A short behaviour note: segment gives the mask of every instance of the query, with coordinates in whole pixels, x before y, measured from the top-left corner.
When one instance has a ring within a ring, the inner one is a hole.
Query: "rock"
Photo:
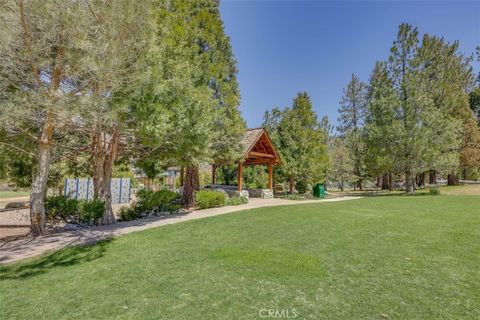
[[[75,224],[67,223],[63,226],[63,230],[66,231],[71,231],[79,229],[79,226]]]
[[[6,204],[5,209],[20,209],[27,208],[28,202],[11,202]]]
[[[136,193],[131,193],[130,198],[130,199],[129,203],[132,204],[136,203],[137,201],[137,197]]]
[[[261,194],[261,198],[266,199],[273,199],[274,197],[274,195],[273,190],[269,189],[262,189],[261,192],[262,190]]]
[[[249,197],[255,198],[270,199],[274,197],[273,195],[273,191],[270,189],[252,189],[248,190]]]
[[[236,193],[238,197],[246,197],[244,198],[249,199],[249,191],[247,190],[243,190],[241,191],[237,191]]]
[[[4,183],[0,183],[0,191],[13,191],[12,189],[8,184]]]

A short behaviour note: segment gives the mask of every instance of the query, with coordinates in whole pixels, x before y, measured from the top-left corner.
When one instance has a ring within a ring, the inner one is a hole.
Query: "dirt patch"
[[[12,240],[18,238],[24,237],[29,234],[31,228],[27,227],[22,227],[16,228],[18,227],[9,228],[11,227],[5,228],[7,227],[0,227],[0,239],[5,240]]]
[[[29,232],[30,222],[30,216],[29,209],[19,209],[17,210],[12,210],[4,211],[0,212],[0,239],[10,238],[18,236],[19,237],[25,236]],[[129,204],[114,204],[112,206],[115,216],[118,218],[119,209]]]
[[[476,195],[480,196],[480,184],[469,184],[471,185],[450,186],[445,187],[441,188],[440,189],[441,194],[448,195]]]

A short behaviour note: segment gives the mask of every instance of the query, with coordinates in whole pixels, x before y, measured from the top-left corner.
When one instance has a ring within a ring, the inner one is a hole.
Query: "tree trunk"
[[[95,198],[98,198],[105,202],[106,206],[106,210],[100,222],[102,224],[110,224],[116,222],[112,207],[111,198],[111,187],[110,189],[113,167],[116,158],[119,139],[119,134],[118,129],[115,125],[109,132],[105,132],[101,127],[97,127],[94,134],[93,153],[93,169],[94,175],[93,177],[94,193]]]
[[[181,166],[180,169],[180,178],[179,182],[181,187],[183,187],[184,183],[184,168],[185,170],[184,166]]]
[[[389,172],[388,175],[388,187],[389,191],[393,191],[393,176],[391,172]]]
[[[421,187],[425,185],[425,173],[423,172],[421,173],[416,175],[416,179],[417,187]]]
[[[406,192],[409,193],[414,193],[414,176],[412,172],[408,170],[406,170],[405,173],[405,184]]]
[[[293,194],[294,192],[294,179],[293,175],[290,175],[289,180],[289,188],[290,194]]]
[[[189,165],[186,167],[186,171],[183,190],[182,201],[185,206],[193,206],[195,202],[194,193],[200,189],[199,180],[199,173],[198,166],[194,165]]]
[[[47,123],[43,129],[39,140],[38,151],[37,167],[32,186],[30,198],[30,210],[31,230],[32,236],[38,236],[44,233],[46,223],[44,202],[46,197],[47,189],[47,184],[51,159],[50,148],[53,135],[53,126]]]
[[[437,184],[436,170],[429,170],[429,184]]]
[[[390,183],[389,178],[389,174],[385,173],[384,173],[381,180],[382,181],[381,188],[382,190],[386,190],[389,189]]]
[[[344,191],[344,182],[342,179],[339,183],[339,188],[340,186],[341,191]]]
[[[448,179],[447,185],[451,186],[453,185],[457,185],[459,184],[459,180],[457,174],[453,173],[449,174],[448,173],[447,181]]]

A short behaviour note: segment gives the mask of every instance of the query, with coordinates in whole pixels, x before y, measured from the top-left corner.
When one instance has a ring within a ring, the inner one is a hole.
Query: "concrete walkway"
[[[303,204],[314,203],[322,204],[321,203],[341,201],[357,199],[362,198],[350,196],[330,199],[318,200],[304,200],[300,201],[277,199],[263,199],[251,198],[248,204],[207,209],[194,211],[189,213],[173,215],[165,217],[156,217],[148,220],[144,219],[127,222],[120,222],[115,224],[95,227],[91,228],[83,228],[73,231],[64,232],[35,238],[24,238],[8,242],[0,243],[0,264],[5,264],[40,255],[48,251],[57,250],[66,246],[92,243],[101,240],[133,232],[186,221],[193,220],[249,209],[272,206]]]

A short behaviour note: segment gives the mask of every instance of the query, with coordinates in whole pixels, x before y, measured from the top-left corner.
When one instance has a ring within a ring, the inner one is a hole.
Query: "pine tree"
[[[364,177],[364,164],[365,148],[362,137],[362,131],[366,105],[366,85],[353,73],[351,80],[348,84],[340,101],[339,116],[338,122],[339,122],[338,130],[346,142],[350,150],[350,154],[354,163],[354,170],[353,174],[357,177],[357,181],[354,186],[362,189],[362,181]]]
[[[290,191],[293,192],[296,182],[300,181],[308,183],[313,183],[321,181],[325,178],[328,165],[328,158],[323,131],[318,121],[309,96],[305,91],[296,95],[291,108],[287,108],[281,111],[275,107],[270,113],[266,113],[264,122],[264,126],[269,128],[272,137],[282,160],[282,164],[278,170],[281,175],[290,183]]]
[[[199,189],[198,164],[206,162],[235,160],[240,150],[239,142],[245,126],[238,109],[239,93],[236,77],[237,70],[228,38],[224,32],[217,1],[206,1],[196,2],[195,1],[161,1],[153,8],[157,33],[153,45],[152,53],[146,60],[146,67],[150,76],[141,99],[136,107],[137,118],[144,124],[141,134],[144,143],[150,147],[163,149],[164,161],[175,163],[185,167],[185,175],[183,199],[185,204],[192,205],[194,200],[194,191]]]
[[[477,119],[479,126],[480,124],[480,72],[477,76],[476,80],[476,84],[474,88],[472,90],[469,95],[469,101],[470,107],[474,113]],[[476,50],[477,60],[479,63],[480,61],[480,46],[477,46]]]
[[[432,147],[431,158],[427,160],[431,168],[449,171],[449,183],[456,183],[458,166],[465,167],[465,158],[459,159],[464,147],[469,149],[468,154],[473,155],[472,150],[465,142],[460,145],[459,141],[473,141],[475,133],[470,125],[471,121],[475,122],[469,107],[467,90],[471,87],[474,81],[470,57],[466,57],[458,51],[459,42],[448,43],[442,38],[428,35],[424,35],[421,46],[415,59],[421,73],[425,75],[429,95],[433,100],[435,109],[444,118],[444,122],[441,126],[437,127],[436,138],[437,143]]]
[[[475,116],[479,125],[480,125],[480,86],[477,86],[470,92],[469,97],[469,105]]]
[[[377,62],[372,73],[369,84],[367,98],[368,101],[365,122],[366,159],[367,167],[372,175],[381,177],[381,187],[385,189],[392,189],[391,174],[395,171],[396,155],[396,148],[398,147],[397,134],[401,127],[401,124],[396,115],[396,109],[398,105],[398,101],[385,63],[381,62]]]
[[[148,48],[148,39],[152,36],[152,32],[146,19],[137,19],[138,16],[148,16],[148,3],[124,0],[111,2],[93,2],[89,4],[88,11],[83,15],[84,21],[83,57],[87,62],[88,70],[83,70],[82,84],[86,89],[82,94],[82,108],[81,115],[87,128],[83,128],[89,138],[93,180],[93,186],[94,196],[106,202],[106,210],[101,220],[103,224],[115,223],[115,219],[111,204],[111,180],[115,162],[119,157],[122,150],[121,142],[124,138],[131,113],[130,106],[143,74],[142,66],[136,62],[145,52]]]
[[[82,8],[78,2],[43,1],[39,2],[6,0],[0,3],[0,115],[1,126],[10,135],[28,137],[32,143],[36,166],[30,194],[30,207],[31,229],[33,235],[43,234],[45,226],[45,215],[44,200],[46,196],[48,178],[52,161],[52,151],[56,135],[72,114],[78,100],[71,79],[77,78],[76,68],[83,63],[74,53],[79,47],[79,39],[82,29],[76,22],[76,15]]]

